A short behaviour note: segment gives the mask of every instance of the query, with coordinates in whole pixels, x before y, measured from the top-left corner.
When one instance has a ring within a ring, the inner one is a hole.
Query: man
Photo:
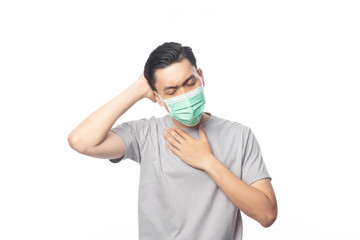
[[[277,214],[277,205],[275,196],[266,167],[263,161],[259,145],[250,128],[238,123],[226,120],[204,111],[205,99],[203,88],[205,84],[202,70],[197,68],[196,60],[191,48],[171,41],[157,47],[150,55],[145,65],[144,72],[130,87],[97,110],[87,118],[74,130],[70,133],[68,140],[72,148],[83,154],[95,157],[108,159],[115,163],[125,159],[131,159],[139,163],[140,169],[138,217],[139,223],[139,239],[144,240],[180,239],[185,240],[223,240],[242,239],[242,221],[240,211],[259,222],[264,227],[269,227],[275,221]],[[160,118],[144,119],[126,122],[112,128],[118,118],[142,98],[148,98],[166,109],[171,114]]]

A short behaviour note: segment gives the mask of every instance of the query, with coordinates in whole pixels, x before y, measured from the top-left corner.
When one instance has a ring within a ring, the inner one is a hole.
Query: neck
[[[210,118],[210,114],[204,112],[201,117],[200,122],[196,125],[194,126],[189,126],[185,125],[177,120],[173,117],[172,116],[172,120],[176,126],[183,128],[193,128],[198,127],[198,125],[203,124],[209,120]]]

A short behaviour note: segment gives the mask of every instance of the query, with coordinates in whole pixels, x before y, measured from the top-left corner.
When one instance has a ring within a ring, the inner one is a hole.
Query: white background
[[[9,1],[0,2],[0,142],[0,239],[56,239],[138,239],[137,203],[139,165],[129,159],[114,165],[107,160],[88,157],[75,152],[68,145],[67,136],[78,124],[95,110],[127,88],[141,74],[147,57],[154,48],[166,41],[175,41],[192,47],[205,78],[206,112],[250,126],[258,140],[278,198],[279,212],[277,221],[269,228],[262,228],[258,223],[244,215],[244,239],[354,239],[358,238],[359,194],[359,146],[360,15],[359,1],[152,1]],[[146,99],[139,102],[117,122],[167,114],[164,109]]]

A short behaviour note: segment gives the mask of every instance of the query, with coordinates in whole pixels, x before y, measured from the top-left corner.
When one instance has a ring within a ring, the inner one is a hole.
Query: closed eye
[[[198,79],[193,75],[191,75],[183,84],[184,87],[191,87],[195,85],[197,83]],[[170,95],[174,95],[177,91],[178,87],[172,86],[165,88],[166,92],[165,94]],[[171,91],[172,90],[174,91]]]
[[[186,84],[188,85],[186,86],[193,86],[197,83],[196,82],[195,80],[194,82]]]

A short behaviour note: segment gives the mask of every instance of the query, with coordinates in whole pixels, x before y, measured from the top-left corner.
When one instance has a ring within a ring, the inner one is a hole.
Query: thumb
[[[200,124],[199,127],[199,134],[200,140],[204,140],[207,141],[207,138],[204,130],[202,124]]]

